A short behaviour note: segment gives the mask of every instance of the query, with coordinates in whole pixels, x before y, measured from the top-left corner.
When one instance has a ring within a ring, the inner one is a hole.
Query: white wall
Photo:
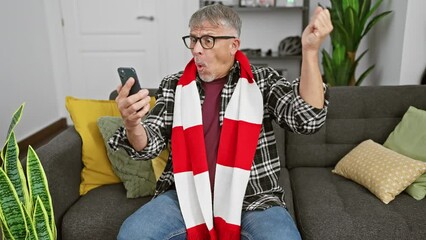
[[[26,102],[22,120],[15,130],[18,140],[24,138],[59,119],[57,100],[57,91],[55,82],[53,79],[52,62],[44,4],[40,1],[9,1],[2,1],[0,8],[0,29],[1,33],[0,42],[0,77],[1,81],[0,104],[0,144],[3,145],[12,114],[22,102]]]
[[[426,16],[425,12],[426,8],[426,1],[422,0],[409,0],[407,8],[407,16],[405,25],[403,49],[400,78],[399,84],[419,84],[421,76],[426,66]]]
[[[66,44],[62,23],[62,16],[61,9],[60,0],[43,0],[45,9],[45,16],[48,30],[48,36],[50,44],[50,56],[52,60],[51,70],[53,77],[53,82],[56,87],[55,89],[56,94],[57,110],[58,118],[63,117],[68,117],[68,122],[71,121],[65,108],[65,102],[66,90],[70,89],[69,76],[67,61],[66,47],[65,42]]]
[[[11,115],[21,102],[27,102],[23,118],[16,130],[18,140],[25,138],[59,119],[68,115],[64,106],[64,91],[67,87],[67,77],[66,56],[61,24],[60,1],[41,0],[33,1],[17,1],[7,0],[0,3],[0,30],[2,34],[0,38],[0,79],[1,83],[0,102],[0,146],[3,142],[10,120]],[[382,2],[381,11],[388,10],[394,11],[390,17],[377,24],[362,43],[362,48],[369,46],[369,53],[359,67],[364,69],[375,62],[376,68],[365,81],[363,85],[380,85],[417,84],[426,63],[425,47],[426,43],[425,2],[421,0],[386,0]],[[162,56],[167,60],[167,68],[161,68],[162,75],[180,70],[182,60],[166,51],[161,51]],[[181,14],[174,14],[178,17],[191,14],[198,6],[198,0],[191,0],[195,4],[188,4],[188,11]],[[329,4],[328,0],[311,1],[311,12],[319,2],[325,6]],[[174,47],[169,38],[165,45]],[[251,25],[243,23],[243,31]],[[259,36],[251,35],[246,38],[254,39]],[[329,41],[323,46],[329,50]],[[176,30],[171,25],[167,31]]]

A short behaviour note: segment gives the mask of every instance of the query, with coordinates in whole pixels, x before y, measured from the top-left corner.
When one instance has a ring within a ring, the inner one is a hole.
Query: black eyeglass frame
[[[186,35],[188,36],[183,36],[182,39],[183,41],[185,46],[189,49],[195,49],[192,47],[188,46],[186,40],[184,39],[192,38],[196,39],[196,43],[195,41],[194,46],[199,41],[204,50],[205,49],[212,49],[215,45],[216,39],[227,39],[238,38],[234,36],[216,36],[204,35],[200,37],[190,36],[192,35]],[[212,47],[206,47],[204,46],[202,41],[201,40],[202,38],[206,38],[204,37],[208,37],[213,39],[213,42]]]

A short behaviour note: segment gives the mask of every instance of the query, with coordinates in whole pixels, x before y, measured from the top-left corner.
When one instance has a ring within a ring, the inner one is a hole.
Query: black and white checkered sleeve
[[[296,133],[303,134],[312,134],[319,130],[324,123],[326,118],[328,105],[328,100],[327,87],[324,83],[323,85],[325,96],[324,108],[320,109],[313,107],[302,99],[299,93],[299,79],[297,79],[291,83],[282,78],[272,84],[270,90],[268,99],[269,109],[272,114],[276,117],[277,122],[279,125]]]

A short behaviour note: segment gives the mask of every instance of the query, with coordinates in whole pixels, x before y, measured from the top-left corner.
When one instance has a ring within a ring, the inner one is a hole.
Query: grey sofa
[[[383,203],[365,188],[351,181],[331,173],[332,168],[342,157],[363,140],[370,139],[382,144],[394,128],[410,105],[426,110],[426,86],[414,86],[346,87],[334,87],[329,90],[330,101],[328,118],[324,127],[316,134],[307,136],[294,134],[279,128],[275,129],[282,166],[280,181],[286,192],[286,199],[289,211],[295,219],[303,239],[319,239],[323,240],[336,239],[426,239],[426,200],[416,201],[404,192],[388,205]],[[115,239],[120,226],[124,219],[141,206],[150,200],[150,197],[127,200],[123,184],[106,185],[95,189],[84,196],[79,197],[80,172],[82,168],[81,151],[81,138],[72,126],[37,150],[47,175],[54,206],[59,238],[64,240],[97,239]]]

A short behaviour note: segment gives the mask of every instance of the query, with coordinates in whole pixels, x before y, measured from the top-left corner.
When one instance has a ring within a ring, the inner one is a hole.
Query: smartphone
[[[125,84],[130,77],[132,77],[136,80],[135,81],[129,92],[129,96],[134,94],[138,92],[141,88],[140,85],[135,69],[131,67],[121,67],[117,69],[120,79],[123,85]]]

